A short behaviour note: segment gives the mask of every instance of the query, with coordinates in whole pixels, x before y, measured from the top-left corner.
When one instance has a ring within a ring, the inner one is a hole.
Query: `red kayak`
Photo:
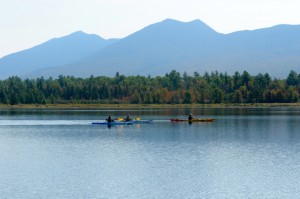
[[[172,123],[173,122],[212,122],[216,119],[210,118],[195,118],[191,120],[185,119],[170,119]]]

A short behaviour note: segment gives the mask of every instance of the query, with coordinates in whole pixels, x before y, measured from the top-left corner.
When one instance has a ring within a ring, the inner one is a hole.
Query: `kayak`
[[[93,125],[130,125],[133,123],[131,122],[126,122],[116,121],[110,122],[104,121],[102,122],[92,122]]]
[[[212,122],[216,119],[210,118],[195,118],[191,120],[185,119],[170,119],[172,123],[173,122]]]
[[[152,120],[130,120],[132,121],[128,121],[134,124],[146,123],[150,123],[154,121]]]
[[[146,123],[150,123],[154,120],[133,120],[129,121],[117,121],[109,122],[105,121],[101,122],[92,122],[93,125],[128,125],[135,124]]]

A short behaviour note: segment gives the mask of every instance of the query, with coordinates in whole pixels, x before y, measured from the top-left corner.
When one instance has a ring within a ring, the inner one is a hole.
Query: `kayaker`
[[[109,115],[107,119],[105,120],[109,123],[114,121],[110,115]]]
[[[191,113],[188,118],[188,120],[193,120],[193,115]]]
[[[125,119],[126,122],[129,121],[133,120],[131,119],[129,113]]]

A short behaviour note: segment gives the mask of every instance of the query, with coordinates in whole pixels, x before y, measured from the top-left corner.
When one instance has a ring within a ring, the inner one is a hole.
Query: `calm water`
[[[251,198],[300,198],[300,108],[284,108],[212,109],[201,109],[128,110],[119,111],[107,110],[72,110],[58,111],[54,110],[0,111],[0,198],[26,199],[31,198],[170,198],[228,198],[232,199]],[[128,113],[143,119],[156,119],[152,124],[146,124],[108,127],[91,125],[91,122],[103,119],[110,114],[116,117],[124,116]],[[172,123],[167,120],[173,117],[184,118],[191,112],[202,117],[212,117],[218,119],[213,123],[197,123],[190,125],[186,123]]]

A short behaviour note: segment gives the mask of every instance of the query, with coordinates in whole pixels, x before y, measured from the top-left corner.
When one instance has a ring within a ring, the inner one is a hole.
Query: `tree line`
[[[251,75],[246,71],[242,73],[236,72],[232,75],[215,71],[210,73],[206,72],[202,75],[195,71],[193,75],[189,75],[185,72],[182,74],[174,70],[162,76],[127,76],[121,75],[117,72],[114,77],[109,77],[101,76],[97,77],[91,76],[88,78],[77,78],[70,76],[60,76],[56,79],[51,78],[45,79],[43,77],[34,79],[22,79],[16,76],[0,81],[0,103],[13,105],[18,104],[49,104],[72,103],[78,104],[93,103],[110,103],[119,104],[126,103],[137,104],[141,103],[146,104],[185,104],[198,103],[202,104],[225,103],[290,103],[299,101],[300,85],[300,75],[293,71],[291,71],[286,79],[272,79],[268,73],[265,74]]]

